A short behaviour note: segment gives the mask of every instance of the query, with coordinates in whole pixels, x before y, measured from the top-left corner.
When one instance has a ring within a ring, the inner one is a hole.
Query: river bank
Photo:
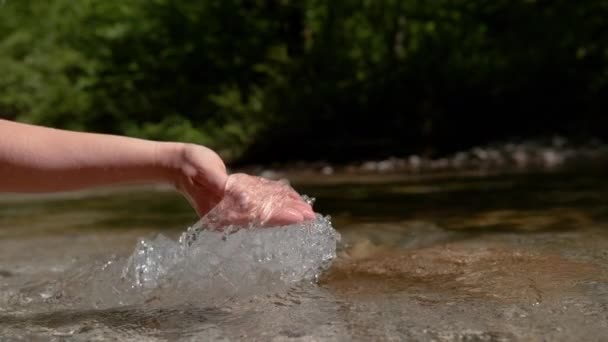
[[[375,160],[354,161],[346,163],[333,163],[325,161],[307,162],[276,163],[267,165],[248,165],[232,169],[233,172],[244,172],[272,179],[287,179],[302,182],[316,182],[323,178],[347,177],[358,176],[372,178],[376,175],[383,175],[392,177],[396,175],[427,176],[446,174],[471,174],[480,173],[484,174],[544,171],[548,171],[582,167],[600,167],[608,163],[608,145],[598,139],[591,139],[585,143],[571,143],[565,138],[557,136],[550,139],[490,144],[476,147],[437,158],[433,158],[417,155],[411,155]]]

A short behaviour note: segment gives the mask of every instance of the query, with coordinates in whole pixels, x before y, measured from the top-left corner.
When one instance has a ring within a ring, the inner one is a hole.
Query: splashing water
[[[117,305],[133,305],[144,302],[156,301],[165,303],[188,302],[196,301],[211,304],[234,297],[266,292],[292,285],[301,281],[316,281],[321,273],[329,267],[336,254],[336,246],[341,236],[332,226],[329,216],[316,215],[316,219],[280,227],[268,228],[252,222],[247,226],[229,226],[220,231],[216,227],[218,211],[213,211],[183,233],[176,242],[160,234],[152,240],[143,239],[139,241],[133,253],[124,264],[120,262],[108,263],[104,275],[97,279],[93,297],[96,307],[109,307]],[[303,197],[305,201],[312,204],[315,199]],[[227,208],[220,203],[217,208]]]
[[[190,227],[176,240],[160,234],[151,239],[140,239],[129,257],[114,256],[107,262],[76,262],[62,273],[59,279],[50,279],[25,287],[17,294],[9,294],[5,301],[0,295],[0,311],[3,302],[27,305],[30,309],[61,306],[72,309],[108,309],[123,306],[153,306],[166,307],[183,304],[220,305],[231,299],[242,299],[252,295],[277,293],[303,281],[315,282],[322,272],[328,268],[335,257],[340,235],[332,226],[329,216],[316,215],[314,219],[282,226],[268,227],[268,220],[285,206],[286,201],[300,200],[294,190],[287,185],[250,176],[233,175],[224,199],[197,223]],[[312,205],[314,199],[302,195],[302,200]]]
[[[340,237],[332,227],[329,218],[318,215],[317,220],[278,228],[263,228],[241,229],[233,227],[223,232],[209,230],[200,223],[191,227],[175,242],[161,235],[152,241],[141,240],[123,272],[123,278],[132,279],[134,286],[142,288],[156,288],[164,281],[181,281],[185,278],[191,278],[204,287],[216,284],[219,278],[234,288],[245,287],[255,285],[265,278],[279,280],[285,283],[293,283],[302,280],[315,280],[335,257],[336,243]]]

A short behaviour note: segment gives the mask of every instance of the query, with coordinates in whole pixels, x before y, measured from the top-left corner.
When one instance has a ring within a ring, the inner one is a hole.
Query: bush
[[[437,153],[492,139],[539,134],[604,134],[607,121],[604,115],[608,77],[608,38],[603,34],[608,5],[605,1],[571,2],[502,1],[482,2],[465,1],[369,0],[322,1],[316,0],[215,0],[49,1],[7,0],[0,7],[0,116],[59,127],[92,130],[168,140],[187,140],[220,149],[227,158],[248,160],[303,158],[347,159],[425,151]]]

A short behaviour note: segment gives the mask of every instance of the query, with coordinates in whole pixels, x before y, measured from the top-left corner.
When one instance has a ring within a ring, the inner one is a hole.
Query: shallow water
[[[139,302],[124,305],[101,303],[95,299],[111,297],[119,279],[99,276],[112,267],[121,267],[142,237],[151,238],[160,232],[174,239],[196,219],[184,200],[163,188],[128,188],[46,197],[0,196],[0,341],[74,341],[107,340],[135,341],[192,340],[337,340],[505,341],[518,340],[603,340],[608,332],[608,182],[601,171],[578,170],[566,172],[496,175],[390,176],[360,177],[336,175],[298,181],[297,190],[317,197],[316,210],[332,216],[333,225],[343,235],[337,258],[316,284],[304,281],[292,285],[270,280],[261,287],[236,295],[181,290],[170,278],[163,289]]]

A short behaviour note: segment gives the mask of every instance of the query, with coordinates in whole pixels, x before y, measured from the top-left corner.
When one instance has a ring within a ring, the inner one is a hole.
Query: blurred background
[[[325,340],[384,341],[603,341],[608,334],[608,103],[608,0],[88,0],[0,0],[0,118],[64,128],[199,143],[216,149],[234,170],[274,179],[287,178],[298,192],[316,197],[315,210],[330,217],[342,236],[333,266],[321,276],[319,284],[274,293],[280,272],[291,272],[293,263],[327,262],[326,231],[288,228],[293,235],[275,235],[269,230],[254,230],[252,235],[229,234],[213,247],[205,235],[188,230],[183,248],[157,234],[175,238],[199,218],[186,201],[169,186],[149,185],[35,196],[0,194],[0,340],[64,341]],[[132,276],[161,284],[145,291],[131,282]],[[287,253],[270,252],[279,237]],[[243,281],[233,282],[224,274],[242,274]],[[251,241],[241,244],[234,236],[251,236]],[[230,294],[233,289],[249,293],[243,297]]]
[[[0,117],[70,129],[104,132],[164,140],[181,140],[209,145],[232,163],[284,162],[298,160],[324,160],[338,163],[415,154],[435,158],[480,144],[559,135],[577,142],[607,135],[608,119],[605,110],[608,99],[608,1],[524,0],[495,1],[345,0],[337,1],[295,0],[131,0],[56,0],[48,1],[0,0]]]

